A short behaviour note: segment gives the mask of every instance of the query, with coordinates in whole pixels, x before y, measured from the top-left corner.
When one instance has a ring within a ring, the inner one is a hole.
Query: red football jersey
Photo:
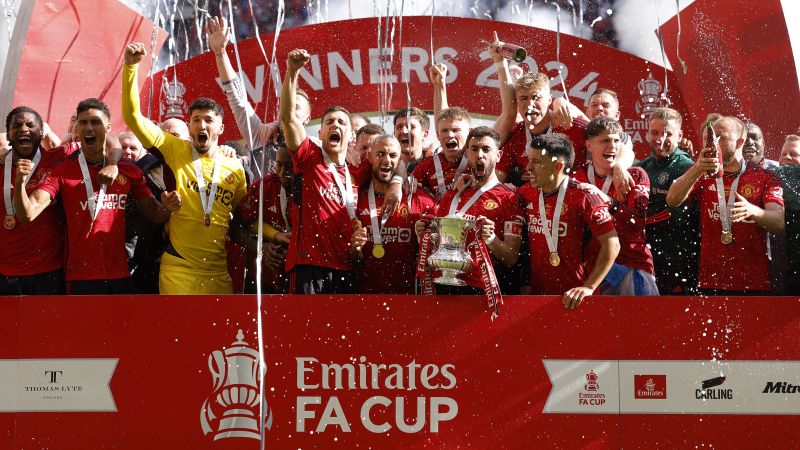
[[[405,195],[397,210],[387,221],[381,230],[381,237],[385,255],[381,258],[373,257],[373,232],[370,217],[367,187],[359,192],[358,216],[363,226],[367,228],[368,240],[362,249],[363,259],[359,265],[354,268],[359,293],[369,294],[376,293],[388,294],[392,293],[405,294],[414,294],[417,244],[415,230],[415,223],[422,214],[432,214],[436,206],[434,199],[423,190],[419,190],[412,195],[410,209],[408,205],[408,195]],[[384,195],[377,193],[375,198],[378,219],[379,221],[383,211]]]
[[[625,204],[620,204],[617,210],[612,213],[621,248],[615,262],[634,269],[643,270],[653,274],[654,270],[652,255],[645,239],[645,231],[646,213],[649,201],[650,189],[649,177],[641,167],[632,167],[628,169],[636,185],[629,193]],[[586,260],[592,268],[600,249],[598,240],[591,240],[587,250]],[[578,182],[589,183],[587,172],[588,165],[574,169],[574,177]],[[595,174],[595,184],[598,188],[602,188],[605,178]],[[615,186],[611,183],[608,194],[613,199],[616,194]]]
[[[59,198],[65,213],[67,224],[67,254],[65,276],[66,280],[99,280],[124,278],[130,276],[125,247],[125,211],[129,194],[138,200],[152,197],[152,193],[147,186],[142,172],[134,163],[123,160],[118,163],[119,175],[112,185],[108,187],[102,202],[97,204],[100,209],[90,232],[91,219],[83,177],[76,153],[55,168],[39,188],[49,193],[52,198]],[[96,182],[97,173],[103,167],[89,163],[88,168],[95,192],[94,196],[97,201],[100,186]]]
[[[473,221],[482,215],[495,223],[495,233],[498,239],[504,240],[506,236],[521,236],[523,223],[521,199],[517,194],[501,183],[486,191],[466,212],[466,218]],[[458,191],[454,189],[447,192],[438,205],[436,215],[440,217],[447,216],[453,199]],[[461,278],[470,286],[484,288],[479,268],[476,263],[471,272]],[[456,210],[458,210],[466,204],[478,189],[468,188],[463,191]],[[472,249],[471,255],[475,263],[477,247],[470,245],[476,240],[476,233],[472,231],[468,234],[467,247]],[[492,256],[494,266],[502,264]]]
[[[557,250],[561,263],[555,267],[550,264],[550,252],[545,235],[551,228],[558,195],[558,190],[544,196],[548,230],[545,229],[540,218],[539,205],[539,190],[527,183],[517,191],[527,204],[528,243],[530,252],[530,282],[532,295],[560,295],[570,288],[582,286],[588,274],[584,262],[584,232],[587,225],[594,236],[600,236],[614,230],[614,223],[607,204],[595,196],[590,196],[577,188],[578,181],[570,179],[565,195],[558,224],[559,234]]]
[[[267,174],[262,178],[264,187],[263,194],[263,222],[282,232],[287,232],[287,225],[284,220],[281,208],[280,199],[281,184],[278,176],[274,174]],[[257,223],[259,210],[259,191],[262,180],[256,180],[250,187],[246,195],[239,204],[237,212],[247,223]],[[283,267],[277,269],[270,267],[265,260],[262,264],[261,278],[263,289],[278,293],[286,292],[286,284],[288,280]],[[290,225],[291,221],[293,204],[291,197],[288,197],[286,214]],[[248,270],[255,271],[255,254],[249,254],[247,264]],[[286,194],[291,195],[291,191]]]
[[[443,177],[446,191],[449,191],[453,186],[456,173],[459,166],[462,160],[463,155],[454,162],[448,162],[442,152],[432,157],[426,158],[414,167],[412,174],[418,181],[420,185],[424,187],[436,198],[440,197],[439,185],[436,174],[436,167],[433,158],[438,158],[441,163]],[[465,166],[464,173],[468,172]]]
[[[13,229],[0,228],[0,274],[7,276],[26,276],[53,271],[63,267],[64,251],[64,214],[60,206],[50,205],[33,221],[25,224],[17,222]],[[36,190],[47,177],[52,169],[69,155],[75,152],[77,148],[76,144],[69,143],[52,150],[39,149],[42,156],[27,184],[26,189],[29,194]],[[13,200],[14,184],[16,177],[16,166],[11,171],[11,194]],[[0,196],[0,211],[5,216],[5,202],[3,196]],[[4,158],[0,163],[0,175],[4,175]]]
[[[301,203],[298,214],[292,216],[292,237],[287,258],[287,271],[292,270],[296,264],[319,266],[337,270],[351,270],[349,259],[349,245],[354,230],[352,222],[334,178],[325,162],[322,149],[307,138],[295,152],[290,152],[293,161],[295,174],[302,176]],[[370,166],[363,160],[357,168],[348,165],[352,178],[353,195],[357,197],[357,188],[370,177]],[[336,167],[343,184],[345,184],[345,166]]]
[[[497,163],[496,170],[505,172],[507,175],[515,166],[525,172],[528,162],[527,152],[528,150],[528,137],[529,131],[525,130],[525,122],[517,122],[513,128],[507,140],[502,144],[501,149],[503,153],[499,162]],[[578,122],[568,129],[563,129],[559,127],[552,129],[551,133],[561,133],[567,136],[572,143],[575,153],[575,161],[572,167],[577,167],[586,163],[585,144],[582,122]]]
[[[727,290],[756,291],[771,291],[773,287],[770,278],[770,265],[766,247],[767,232],[752,221],[732,223],[733,242],[728,245],[721,243],[722,228],[715,179],[703,177],[695,185],[690,197],[697,198],[700,212],[701,234],[699,281],[699,288]],[[784,206],[783,193],[780,181],[773,173],[763,168],[748,166],[741,176],[737,191],[751,203],[762,208],[767,203],[775,203]],[[731,186],[737,174],[726,174],[723,178],[725,190],[725,200],[727,201]]]

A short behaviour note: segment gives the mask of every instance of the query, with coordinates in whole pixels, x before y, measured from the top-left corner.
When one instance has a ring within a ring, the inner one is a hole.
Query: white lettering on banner
[[[415,390],[449,390],[456,387],[455,366],[451,364],[422,364],[412,361],[406,365],[394,364],[379,364],[367,362],[366,357],[362,356],[347,363],[321,363],[315,357],[296,357],[296,387],[305,393],[310,390],[394,390],[403,392],[403,396],[389,397],[378,395],[367,398],[362,404],[357,413],[365,430],[375,433],[386,433],[394,427],[405,433],[416,433],[425,430],[427,424],[429,432],[438,432],[441,423],[454,419],[458,412],[458,403],[452,397],[436,396],[427,396],[425,391],[413,396]],[[343,432],[351,432],[352,423],[347,420],[348,415],[353,416],[356,412],[346,412],[337,396],[304,395],[296,397],[296,432],[306,432],[310,429],[317,433],[322,433],[330,427],[336,427]]]
[[[119,359],[34,359],[0,360],[0,412],[114,412],[118,411],[109,385]]]
[[[103,194],[103,203],[97,203],[97,207],[101,210],[106,209],[118,209],[122,210],[126,209],[127,198],[127,194]],[[80,205],[83,211],[88,209],[88,201],[80,201]],[[96,202],[98,197],[98,192],[94,195]]]
[[[542,360],[553,386],[544,408],[543,413],[670,414],[800,414],[800,361],[600,361]],[[664,376],[667,385],[661,387],[669,394],[659,398],[636,398],[636,375],[657,374]],[[605,394],[606,404],[600,404],[598,394]],[[582,399],[588,400],[588,404],[583,404]]]
[[[330,82],[330,85],[333,89],[339,87],[339,82],[338,73],[340,69],[352,86],[358,86],[363,84],[363,78],[360,54],[359,50],[351,50],[351,57],[352,65],[347,64],[342,56],[339,52],[331,52],[327,53]]]

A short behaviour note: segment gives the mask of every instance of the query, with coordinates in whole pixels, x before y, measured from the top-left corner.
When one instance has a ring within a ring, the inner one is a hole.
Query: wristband
[[[274,240],[274,237],[280,232],[270,225],[264,222],[263,227],[263,234],[266,239],[270,241]],[[252,226],[253,231],[257,232],[257,227],[255,223]]]
[[[484,240],[484,242],[487,246],[494,242],[496,238],[496,234],[494,233],[492,233],[492,234],[489,238]]]

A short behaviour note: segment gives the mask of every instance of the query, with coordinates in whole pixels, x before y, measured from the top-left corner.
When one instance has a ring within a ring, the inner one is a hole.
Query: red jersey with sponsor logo
[[[501,147],[503,153],[499,162],[497,163],[496,170],[505,172],[507,175],[514,167],[518,167],[521,171],[525,171],[528,163],[527,150],[528,152],[528,137],[529,131],[525,129],[525,122],[517,122],[513,128],[508,138]],[[572,143],[575,153],[575,159],[573,167],[577,167],[586,163],[584,129],[585,124],[582,122],[576,122],[568,129],[563,129],[559,127],[554,128],[548,132],[564,134]]]
[[[281,184],[280,179],[276,174],[268,174],[263,177],[263,222],[282,232],[287,232],[288,228],[283,216],[280,201]],[[237,212],[246,223],[257,223],[259,211],[259,193],[261,180],[256,180],[250,187],[246,195],[238,205]],[[277,293],[286,292],[287,278],[283,267],[277,269],[273,268],[263,261],[261,278],[264,289]],[[286,217],[291,225],[292,209],[294,204],[290,196],[287,199]],[[255,254],[249,254],[247,264],[249,270],[255,270]],[[286,193],[291,196],[291,191]]]
[[[505,240],[505,236],[521,236],[523,223],[521,198],[502,183],[483,193],[480,197],[465,213],[467,219],[475,221],[478,217],[483,216],[495,222],[495,233],[498,239]],[[448,215],[452,201],[458,192],[454,189],[447,192],[438,205],[435,216],[443,217]],[[469,286],[484,288],[479,266],[476,263],[471,272],[461,277]],[[472,188],[466,188],[461,195],[456,211],[460,210],[471,198],[478,189]],[[472,231],[468,233],[467,247],[471,249],[472,262],[476,262],[476,253],[479,247],[470,245],[476,240],[476,233]],[[493,264],[496,268],[499,263],[492,254]]]
[[[57,205],[50,205],[33,221],[25,224],[17,222],[13,228],[0,227],[0,274],[7,276],[26,276],[44,273],[59,269],[63,266],[64,246],[64,217],[62,208]],[[39,149],[42,156],[27,184],[26,189],[28,194],[38,189],[54,167],[77,149],[77,144],[68,143],[53,150]],[[11,194],[13,199],[16,166],[11,169]],[[5,205],[4,196],[0,196],[0,213],[5,214]],[[0,175],[4,176],[4,157],[0,162]]]
[[[132,162],[123,160],[118,163],[119,176],[107,190],[101,202],[96,203],[99,210],[90,232],[91,219],[83,177],[76,152],[55,168],[39,188],[49,193],[52,198],[59,198],[65,213],[67,224],[67,254],[65,276],[66,280],[97,280],[125,278],[130,275],[125,247],[125,209],[131,195],[137,200],[153,196],[146,184],[142,171]],[[96,181],[97,175],[102,166],[89,163],[88,168],[95,192],[94,196],[97,202],[100,188]]]
[[[620,203],[616,209],[611,211],[621,248],[615,262],[634,269],[643,270],[653,274],[654,270],[652,255],[645,239],[645,231],[646,213],[649,201],[650,189],[649,177],[641,167],[632,167],[627,169],[635,183],[635,187],[630,191],[624,204]],[[599,242],[593,239],[588,245],[586,257],[589,267],[593,266],[600,249]],[[578,182],[589,183],[587,172],[588,165],[574,169],[574,177]],[[606,178],[595,174],[595,185],[601,190]],[[615,198],[616,193],[615,184],[611,183],[608,194],[610,198]]]
[[[349,253],[349,245],[354,230],[352,222],[333,175],[329,171],[320,147],[307,138],[295,152],[290,152],[293,162],[294,174],[302,176],[301,204],[298,214],[292,215],[292,237],[287,258],[287,271],[292,270],[296,264],[319,266],[337,270],[350,270]],[[358,187],[369,179],[371,170],[369,164],[363,159],[358,167],[348,165],[352,178],[353,192],[357,199]],[[345,166],[336,167],[343,186],[345,185]]]
[[[770,264],[767,253],[767,232],[753,221],[732,223],[733,242],[728,245],[721,243],[722,230],[715,178],[703,177],[696,183],[690,196],[697,199],[700,213],[701,235],[699,279],[699,287],[711,289],[752,291],[771,291],[773,287],[770,278]],[[768,203],[784,204],[781,182],[772,172],[760,167],[749,166],[742,174],[736,191],[753,204],[762,208]],[[737,174],[726,174],[723,178],[726,203],[732,185]]]
[[[544,196],[547,225],[546,230],[540,218],[539,203],[539,190],[527,183],[517,191],[527,204],[526,208],[528,235],[528,242],[530,253],[530,282],[532,295],[560,295],[570,288],[582,286],[588,274],[584,262],[584,232],[587,225],[594,236],[600,236],[614,230],[614,222],[606,204],[599,197],[590,195],[577,188],[578,181],[570,179],[564,198],[558,225],[559,232],[557,250],[561,263],[555,267],[550,264],[550,253],[545,234],[550,231],[558,196],[558,190]]]
[[[436,198],[440,197],[439,185],[436,173],[436,167],[433,158],[438,158],[441,163],[443,179],[446,190],[450,190],[453,186],[455,176],[462,159],[463,155],[454,162],[448,162],[442,152],[440,152],[432,157],[426,158],[416,165],[412,173],[419,183],[429,191]]]
[[[418,190],[412,195],[410,209],[408,203],[408,195],[404,196],[397,210],[387,221],[381,229],[381,240],[385,253],[381,259],[373,256],[373,234],[368,197],[369,187],[360,190],[357,215],[363,226],[367,228],[367,242],[362,249],[363,260],[354,268],[359,293],[370,294],[387,293],[414,294],[417,244],[415,230],[415,222],[424,214],[432,214],[437,206],[434,199],[423,190]],[[384,196],[376,192],[375,200],[378,220],[382,217]]]

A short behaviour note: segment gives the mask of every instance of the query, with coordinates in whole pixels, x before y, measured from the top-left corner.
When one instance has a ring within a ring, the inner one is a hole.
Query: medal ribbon
[[[492,320],[499,316],[499,305],[503,303],[502,295],[500,291],[499,286],[493,267],[492,261],[485,243],[482,239],[476,237],[475,242],[476,247],[473,252],[475,258],[475,262],[480,269],[485,295],[488,301],[489,308],[494,308],[491,316]]]
[[[421,294],[426,295],[433,295],[434,293],[432,274],[428,264],[428,257],[430,256],[432,249],[432,232],[427,227],[422,236],[420,243],[419,255],[417,265],[417,277],[420,281],[421,287]],[[423,218],[420,219],[429,222],[429,218]]]
[[[559,224],[562,206],[570,179],[567,176],[563,181],[559,189],[552,221],[550,226],[548,226],[543,190],[539,189],[539,214],[542,225],[542,234],[544,234],[550,253],[557,253],[559,236]]]
[[[433,156],[433,160],[435,168],[435,174],[437,182],[437,186],[439,191],[439,198],[443,197],[447,191],[447,187],[444,178],[443,170],[439,155]],[[467,165],[467,158],[462,155],[454,177],[454,181],[458,180],[465,169]]]
[[[218,186],[220,179],[220,174],[221,160],[219,150],[215,153],[214,161],[214,165],[212,173],[212,182],[208,199],[206,196],[205,188],[207,184],[204,175],[202,161],[197,151],[193,149],[193,160],[192,164],[195,170],[201,202],[205,216],[210,216],[210,215],[216,195]]]
[[[9,151],[5,159],[3,189],[3,195],[5,206],[6,216],[15,216],[15,211],[11,195],[12,184],[11,179],[11,172],[13,164],[13,151]],[[31,175],[32,176],[41,158],[41,151],[38,151],[32,160]],[[23,185],[23,186],[27,184],[27,180]]]
[[[740,171],[731,185],[727,202],[726,204],[724,194],[725,196],[723,176],[717,176],[715,179],[718,203],[720,214],[720,220],[722,225],[723,233],[726,234],[731,233],[732,225],[729,212],[736,200],[736,193],[741,175],[746,169],[746,161],[742,159]]]
[[[595,175],[594,165],[590,163],[588,168],[587,173],[588,178],[591,184],[596,186]],[[601,189],[604,194],[608,194],[612,181],[612,177],[610,173],[609,176],[605,178],[603,185]]]
[[[348,168],[347,163],[344,164],[345,182],[343,186],[341,178],[335,165],[325,151],[321,149],[325,163],[328,167],[329,171],[332,175],[343,200],[343,203],[347,210],[350,219],[356,219],[355,208],[355,203],[353,194],[351,177]]]
[[[78,152],[78,159],[83,178],[83,180],[87,194],[87,206],[88,206],[91,218],[90,231],[97,216],[100,209],[102,209],[103,200],[107,187],[106,185],[101,185],[96,201],[94,195],[94,190],[86,159],[82,149]]]
[[[371,181],[368,193],[368,197],[369,209],[372,232],[373,246],[380,246],[382,243],[382,229],[389,217],[382,217],[380,221],[378,219],[374,187]]]
[[[464,206],[456,212],[459,203],[461,199],[461,192],[457,192],[450,204],[449,215],[455,214],[461,216],[465,215],[469,208],[473,206],[482,195],[500,183],[496,179],[486,184],[476,191]]]
[[[288,201],[287,194],[285,189],[282,185],[279,194],[281,212],[285,225],[285,232],[291,232],[291,225],[289,222],[287,214]]]

